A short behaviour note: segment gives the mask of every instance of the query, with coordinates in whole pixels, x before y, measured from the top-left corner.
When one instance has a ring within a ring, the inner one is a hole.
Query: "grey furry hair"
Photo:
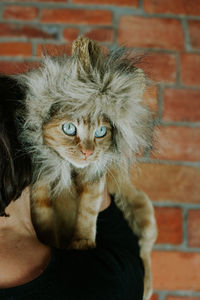
[[[146,147],[150,144],[151,136],[151,114],[148,109],[143,106],[141,102],[146,83],[146,79],[143,71],[135,66],[133,60],[128,58],[124,49],[117,49],[107,54],[103,54],[97,43],[84,37],[80,37],[73,43],[72,56],[63,55],[58,57],[44,56],[40,67],[21,75],[17,75],[17,79],[26,90],[25,104],[26,112],[23,118],[24,112],[18,113],[23,120],[23,132],[21,138],[24,144],[28,145],[28,150],[33,152],[33,162],[42,163],[40,170],[41,174],[47,165],[55,173],[55,165],[60,166],[64,170],[62,166],[67,170],[69,166],[68,161],[62,161],[58,156],[55,162],[55,154],[48,147],[44,145],[42,131],[43,124],[51,118],[52,111],[56,111],[63,115],[67,115],[73,118],[79,118],[87,116],[95,119],[99,116],[106,116],[114,128],[115,134],[115,140],[118,153],[122,156],[127,157],[131,157],[133,153],[139,153],[142,148]],[[66,170],[61,177],[69,179],[69,175]]]

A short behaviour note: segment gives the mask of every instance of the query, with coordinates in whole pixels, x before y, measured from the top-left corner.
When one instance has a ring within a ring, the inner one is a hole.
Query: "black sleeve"
[[[144,271],[142,262],[139,256],[139,250],[137,237],[131,231],[123,217],[121,212],[112,201],[111,205],[104,211],[99,214],[97,225],[97,248],[88,250],[53,250],[51,260],[48,266],[42,274],[34,280],[23,285],[7,289],[0,289],[0,299],[3,300],[99,300],[142,300],[143,292],[143,283]]]
[[[82,250],[60,251],[59,281],[60,281],[64,295],[63,299],[78,300],[82,299],[87,300],[142,300],[143,292],[143,285],[144,269],[139,254],[138,239],[131,231],[121,212],[112,200],[111,206],[99,214],[97,225],[97,248],[89,250]]]

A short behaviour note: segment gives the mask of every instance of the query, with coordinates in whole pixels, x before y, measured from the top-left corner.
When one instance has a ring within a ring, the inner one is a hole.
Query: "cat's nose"
[[[93,154],[93,151],[88,149],[83,149],[80,151],[84,154],[86,158]]]

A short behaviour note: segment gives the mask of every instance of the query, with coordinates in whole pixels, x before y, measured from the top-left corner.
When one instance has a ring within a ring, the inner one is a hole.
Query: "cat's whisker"
[[[100,172],[99,169],[100,169],[97,162],[95,161],[94,163],[96,167],[96,171],[99,177]]]
[[[123,200],[123,196],[122,198],[121,192],[119,186],[119,184],[117,180],[113,174],[112,174],[111,170],[107,169],[108,173],[111,175],[114,180],[116,184],[117,189],[118,187],[118,192],[120,196],[120,199],[119,197],[123,211],[125,210],[125,206]]]
[[[127,172],[127,163],[125,168],[124,164],[123,166],[122,160],[120,163],[116,162],[116,166],[120,166],[118,167],[125,172],[126,174]]]
[[[118,188],[118,192],[120,195],[120,190],[118,181],[117,180],[109,168],[107,168],[107,172],[111,175],[114,180],[116,184],[117,190]]]

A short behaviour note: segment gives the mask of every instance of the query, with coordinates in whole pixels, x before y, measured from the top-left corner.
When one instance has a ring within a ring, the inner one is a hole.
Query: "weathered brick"
[[[181,79],[182,83],[186,84],[187,85],[200,85],[200,71],[199,73],[200,67],[200,54],[187,54],[185,53],[181,55]]]
[[[27,71],[38,66],[40,64],[36,62],[14,62],[4,61],[0,61],[0,73],[13,75],[16,74],[22,73]]]
[[[146,47],[155,48],[168,49],[179,50],[184,49],[184,41],[183,30],[181,24],[179,20],[172,19],[150,18],[144,17],[126,16],[122,16],[120,19],[119,27],[118,42],[125,45],[129,47]]]
[[[176,2],[171,1],[167,0],[144,0],[144,10],[151,13],[169,13],[173,14],[190,15],[199,15],[200,13],[200,0],[190,1],[180,0],[176,0]]]
[[[59,2],[57,3],[61,2],[65,2],[65,3],[69,0],[31,0],[31,2]],[[30,2],[30,0],[17,0],[17,2]],[[5,0],[8,2],[13,2],[13,0]]]
[[[111,42],[113,41],[114,33],[113,29],[109,28],[93,28],[89,30],[87,30],[84,34],[84,35],[90,38],[100,42]]]
[[[141,63],[141,66],[144,70],[148,77],[149,77],[156,82],[166,82],[171,83],[176,82],[176,58],[173,54],[159,53],[150,53],[152,54],[147,54],[144,58]]]
[[[158,90],[157,86],[148,86],[145,91],[144,95],[143,96],[143,103],[148,106],[155,115],[156,115],[156,114],[158,110]]]
[[[32,1],[39,2],[63,2],[65,3],[69,0],[34,0]],[[28,1],[28,2],[31,0],[19,0],[22,1]]]
[[[63,35],[64,39],[66,39],[66,40],[71,42],[77,38],[79,34],[80,30],[77,28],[66,28],[65,30],[64,28]]]
[[[7,74],[17,74],[22,72],[20,72],[22,65],[22,63],[20,62],[12,62],[4,61],[0,61],[0,73]]]
[[[138,188],[145,191],[153,201],[185,203],[196,203],[200,204],[200,183],[200,168],[194,167],[185,166],[177,165],[155,164],[147,163],[139,164],[139,171],[133,166],[131,169],[131,175],[133,184]]]
[[[163,120],[168,121],[181,121],[200,122],[200,90],[193,90],[165,88],[163,96],[164,97],[163,110]]]
[[[189,34],[190,42],[191,46],[195,49],[200,49],[200,21],[192,20],[188,20]]]
[[[200,128],[181,127],[171,126],[166,127],[160,127],[157,131],[157,150],[155,153],[155,157],[161,159],[173,160],[194,161],[200,161]]]
[[[90,24],[107,25],[111,24],[112,20],[112,14],[110,11],[102,10],[97,10],[69,9],[43,9],[41,12],[41,22],[46,23],[56,23],[77,24],[86,24],[86,25]]]
[[[136,0],[72,0],[73,3],[86,4],[93,4],[110,5],[127,6],[139,7],[138,6],[138,2],[140,1]]]
[[[199,300],[199,297],[185,297],[183,296],[184,297],[179,296],[181,297],[177,296],[168,296],[167,295],[166,300]]]
[[[55,44],[38,44],[36,50],[36,55],[40,57],[42,56],[42,54],[46,52],[53,56],[58,56],[63,54],[64,53],[71,55],[71,44],[63,44],[59,45]]]
[[[174,251],[153,251],[152,256],[153,284],[154,288],[160,290],[189,290],[200,291],[200,274],[199,270],[200,264],[200,253],[190,253]]]
[[[188,213],[188,245],[191,247],[200,247],[200,210],[190,210]]]
[[[54,35],[47,32],[42,29],[37,28],[32,26],[27,25],[15,24],[0,24],[0,37],[20,37],[37,38],[41,38],[45,39],[54,38]]]
[[[158,295],[157,294],[153,294],[150,299],[151,300],[158,300]]]
[[[177,244],[175,245],[181,244],[182,240],[182,211],[180,208],[168,207],[156,207],[155,210],[155,214],[157,222],[158,228],[158,237],[156,242],[159,244],[159,243],[172,244]]]
[[[3,18],[7,19],[11,19],[28,20],[33,20],[37,18],[38,14],[38,8],[34,7],[28,7],[30,6],[24,7],[26,6],[8,5],[10,6],[6,6],[6,7],[3,14]]]
[[[39,2],[63,2],[65,3],[69,0],[34,0],[32,1]],[[28,1],[28,2],[31,0],[19,0],[22,1]]]
[[[20,42],[4,42],[0,43],[0,55],[5,56],[21,56],[25,57],[27,56],[31,56],[31,50],[32,48],[30,43]]]

